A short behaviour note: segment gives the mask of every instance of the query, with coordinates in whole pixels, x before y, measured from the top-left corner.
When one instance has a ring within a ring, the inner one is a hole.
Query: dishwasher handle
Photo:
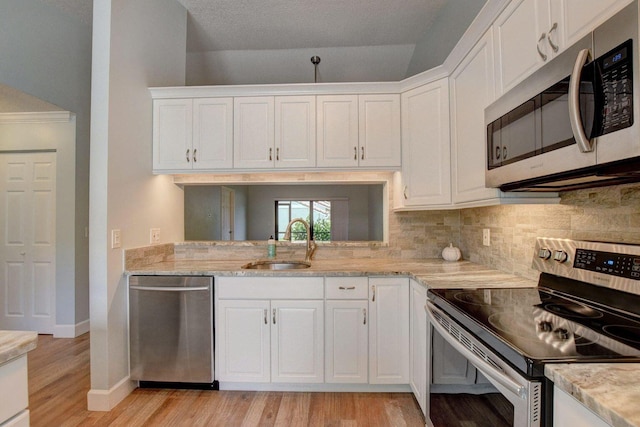
[[[130,290],[147,291],[175,292],[203,291],[210,291],[210,286],[192,287],[170,287],[148,286],[130,286],[129,288]]]

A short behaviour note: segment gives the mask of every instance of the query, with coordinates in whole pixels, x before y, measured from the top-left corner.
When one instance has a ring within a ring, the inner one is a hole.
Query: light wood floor
[[[277,426],[424,426],[424,419],[412,395],[408,393],[298,393],[264,392],[195,391],[137,389],[110,412],[90,412],[86,410],[86,397],[90,387],[89,368],[89,333],[75,339],[54,339],[50,336],[40,334],[37,348],[29,353],[28,358],[31,423],[32,427],[47,426]]]

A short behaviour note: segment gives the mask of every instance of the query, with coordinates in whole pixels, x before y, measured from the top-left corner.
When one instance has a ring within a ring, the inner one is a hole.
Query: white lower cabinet
[[[340,383],[363,384],[368,382],[368,334],[369,328],[367,291],[368,279],[364,277],[326,277],[325,282],[325,295],[327,299],[325,303],[325,383]]]
[[[574,426],[589,427],[610,427],[611,425],[605,421],[569,394],[558,387],[554,386],[553,419],[553,425],[559,427],[570,427]]]
[[[369,355],[370,359],[369,384],[409,384],[409,278],[399,278],[369,278],[369,306],[370,314],[369,337]]]
[[[222,382],[324,383],[324,307],[322,278],[305,278],[247,277],[243,278],[220,278],[217,285],[216,330],[217,379]]]
[[[21,356],[6,362],[0,365],[0,426],[29,426],[28,396],[28,383],[27,354]]]
[[[409,365],[410,369],[410,387],[424,415],[428,414],[429,400],[427,396],[427,388],[429,371],[427,370],[427,366],[429,351],[427,332],[427,318],[425,310],[425,306],[427,298],[426,292],[426,288],[415,281],[411,279],[410,284],[410,334],[409,339],[410,361]]]

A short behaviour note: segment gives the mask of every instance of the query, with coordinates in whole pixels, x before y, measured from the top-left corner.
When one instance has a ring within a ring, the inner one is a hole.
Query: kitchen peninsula
[[[0,330],[0,395],[2,395],[2,405],[0,405],[0,425],[29,426],[28,393],[27,358],[27,353],[35,348],[37,344],[37,333],[28,331],[8,331]]]

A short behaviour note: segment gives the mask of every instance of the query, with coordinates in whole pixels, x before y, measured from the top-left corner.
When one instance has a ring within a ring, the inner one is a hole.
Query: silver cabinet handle
[[[276,160],[278,161],[280,160],[279,155],[279,148],[280,147],[276,148]]]
[[[501,151],[500,146],[496,146],[495,152],[496,156],[496,159],[500,159],[501,155]]]
[[[138,286],[134,285],[129,287],[130,290],[144,291],[165,292],[181,292],[204,291],[208,291],[211,289],[207,286],[197,287],[169,287],[147,286]]]
[[[552,33],[556,31],[558,26],[557,22],[554,22],[554,23],[547,33],[548,35],[547,40],[554,52],[558,52],[559,48],[559,44],[554,44],[551,37]]]
[[[194,149],[193,154],[193,162],[196,163],[197,161],[197,149]]]
[[[365,158],[365,148],[363,147],[361,147],[361,160],[364,160]]]
[[[502,150],[503,156],[503,160],[507,158],[507,147],[505,146],[504,145]]]
[[[186,161],[189,162],[190,162],[190,149],[187,149],[186,152]]]
[[[367,309],[363,308],[363,324],[366,325],[367,323],[367,315],[366,310]]]
[[[345,287],[343,286],[339,286],[339,289],[342,290],[354,290],[355,288],[355,286]]]
[[[375,302],[375,285],[373,285],[371,286],[372,292],[372,302]]]
[[[542,34],[538,40],[537,46],[537,50],[539,55],[542,59],[544,61],[548,60],[547,59],[547,55],[540,49],[540,44],[546,37],[546,33],[542,33]]]
[[[354,146],[354,160],[357,160],[357,147]]]
[[[269,148],[269,160],[271,161],[273,160],[272,155],[272,153],[273,149],[271,148]]]
[[[570,79],[568,94],[569,117],[572,131],[580,152],[584,153],[593,151],[593,146],[585,133],[580,112],[580,84],[582,69],[585,63],[590,60],[590,54],[589,49],[583,49],[578,54]]]
[[[408,199],[407,192],[408,187],[406,185],[404,186],[403,195],[405,200],[407,200]]]
[[[275,326],[276,323],[276,311],[275,307],[272,311],[272,321]]]
[[[264,323],[265,325],[268,324],[268,310],[266,309],[264,309]]]

